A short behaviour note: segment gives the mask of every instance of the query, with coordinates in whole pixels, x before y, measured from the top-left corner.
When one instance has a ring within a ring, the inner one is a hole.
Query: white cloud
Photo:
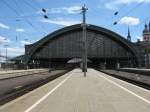
[[[73,6],[71,7],[65,7],[62,9],[66,10],[69,14],[79,13],[81,11],[81,7],[79,6]]]
[[[136,39],[140,39],[138,40],[143,41],[143,37],[141,36],[136,36]]]
[[[6,43],[10,43],[11,41],[5,37],[1,36],[0,37],[0,44]]]
[[[21,48],[17,47],[11,48],[13,47],[9,47],[7,48],[8,52],[19,53],[23,53],[25,51]]]
[[[25,32],[25,30],[21,28],[17,28],[16,31],[19,32]]]
[[[120,19],[119,24],[132,25],[138,25],[140,22],[139,18],[131,17],[124,17]]]
[[[62,9],[58,8],[53,8],[47,11],[50,13],[61,13],[62,11]]]
[[[130,4],[135,3],[150,3],[150,0],[114,0],[114,1],[106,3],[105,6],[107,9],[117,9],[118,7],[118,5]]]
[[[7,49],[7,55],[8,57],[12,57],[24,54],[25,50],[23,47],[12,47],[8,46]],[[6,47],[2,47],[1,50],[1,54],[2,56],[6,56]]]
[[[32,43],[30,42],[25,40],[21,40],[23,41],[20,41],[22,45],[27,45]]]
[[[80,13],[81,9],[81,6],[71,6],[69,7],[64,7],[56,8],[52,8],[47,12],[52,13],[64,13],[73,14]]]
[[[69,26],[74,24],[81,23],[79,21],[67,19],[65,18],[58,18],[53,20],[49,19],[42,19],[41,22],[49,23],[54,24],[65,26]]]
[[[118,7],[112,3],[107,3],[106,5],[105,3],[105,8],[114,10],[117,9],[118,9]]]
[[[118,4],[126,4],[139,3],[150,3],[150,0],[118,0]]]
[[[46,0],[33,0],[39,2],[44,2],[48,0]]]
[[[6,29],[10,29],[10,27],[2,23],[0,23],[0,27]]]

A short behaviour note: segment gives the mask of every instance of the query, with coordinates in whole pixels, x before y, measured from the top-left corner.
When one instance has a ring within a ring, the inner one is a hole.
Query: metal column
[[[82,37],[83,41],[83,48],[82,61],[83,65],[82,70],[84,73],[84,77],[86,77],[87,67],[87,44],[86,31],[86,11],[88,10],[85,6],[85,4],[82,8],[83,20],[82,26],[83,30],[83,39]]]

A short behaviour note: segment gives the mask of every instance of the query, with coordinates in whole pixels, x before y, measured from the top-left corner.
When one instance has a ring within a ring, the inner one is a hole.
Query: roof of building
[[[144,34],[150,33],[150,22],[148,26],[145,22],[145,27],[143,31],[143,35]]]
[[[32,43],[32,47],[31,47],[29,52],[27,54],[28,58],[27,58],[28,60],[26,61],[30,61],[29,60],[36,51],[40,48],[47,42],[55,38],[60,37],[58,36],[62,34],[73,30],[82,29],[82,28],[81,24],[77,24],[75,25],[69,26],[58,30],[48,35],[40,40],[33,44]],[[121,44],[122,44],[129,49],[135,54],[137,54],[134,44],[127,40],[123,37],[116,33],[105,28],[89,24],[87,25],[87,29],[97,31],[105,35],[108,35],[109,38],[113,38],[114,39]]]

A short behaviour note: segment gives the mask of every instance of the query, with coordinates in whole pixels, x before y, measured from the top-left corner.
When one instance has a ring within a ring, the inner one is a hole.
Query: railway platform
[[[89,67],[86,78],[83,74],[80,69],[75,69],[56,79],[30,92],[4,105],[0,107],[0,112],[149,112],[150,108],[150,91],[134,85],[116,78],[107,75],[103,73],[90,68]]]

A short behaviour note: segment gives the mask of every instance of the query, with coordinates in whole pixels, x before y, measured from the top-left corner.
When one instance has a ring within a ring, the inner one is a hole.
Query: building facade
[[[150,41],[150,23],[149,21],[149,25],[145,24],[145,27],[143,31],[143,41]]]
[[[101,67],[105,66],[107,68],[116,68],[117,64],[119,63],[121,68],[122,67],[132,67],[143,66],[143,58],[142,47],[137,45],[137,44],[131,42],[131,37],[128,37],[128,39],[123,38],[123,37],[116,33],[104,28],[93,25],[88,25],[87,28],[87,42],[88,56],[88,60],[90,60],[90,62],[87,66],[96,67]],[[52,33],[43,38],[37,42],[30,45],[26,45],[25,48],[25,60],[29,67],[35,66],[42,67],[66,67],[73,66],[73,64],[68,64],[69,60],[82,58],[83,46],[82,32],[82,28],[81,24],[76,24],[78,25],[74,25],[67,27],[63,28]]]
[[[143,59],[144,63],[144,67],[149,68],[150,68],[150,21],[149,24],[145,24],[145,27],[143,31],[143,37],[142,41],[139,41],[136,43],[144,49],[144,59],[143,57],[144,61]]]

